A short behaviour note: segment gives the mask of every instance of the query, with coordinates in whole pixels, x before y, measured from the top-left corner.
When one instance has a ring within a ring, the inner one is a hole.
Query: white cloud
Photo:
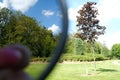
[[[120,32],[115,32],[112,34],[101,36],[99,37],[98,41],[102,42],[103,44],[105,41],[106,46],[110,49],[111,49],[113,44],[120,43],[120,39],[119,35],[120,37]]]
[[[79,14],[77,13],[80,8],[81,10],[82,5],[81,5],[76,8],[72,8],[71,6],[68,10],[68,14],[69,20],[74,21],[76,21],[76,16]]]
[[[100,0],[98,3],[97,8],[98,6],[98,10],[100,15],[98,16],[98,20],[99,19],[101,24],[107,26],[105,27],[110,27],[107,25],[110,25],[110,21],[112,21],[114,19],[120,19],[120,9],[119,11],[120,5],[120,0]],[[113,32],[109,33],[109,30],[106,35],[105,33],[105,35],[100,37],[99,40],[101,42],[105,41],[106,45],[110,50],[112,46],[112,45],[116,43],[120,43],[120,39],[119,35],[120,37],[120,32]],[[112,27],[114,27],[113,25]]]
[[[81,10],[82,5],[81,5],[76,8],[72,8],[71,6],[68,10],[69,23],[69,33],[75,33],[76,31],[76,26],[77,22],[75,21],[77,21],[76,16],[78,16],[78,13],[77,13],[80,8]]]
[[[77,10],[73,8],[69,8],[68,10],[68,14],[69,20],[76,21],[77,11]]]
[[[48,28],[48,30],[52,30],[52,32],[56,34],[60,32],[60,27],[54,24],[52,26]]]
[[[46,16],[50,16],[54,15],[54,12],[49,10],[42,10],[42,14]]]
[[[120,18],[120,9],[119,11],[120,5],[120,0],[100,0],[98,3],[97,8],[98,6],[98,11],[100,15],[98,15],[98,19],[100,19],[102,25],[103,24],[107,25],[108,24],[110,20],[118,18]]]
[[[98,17],[99,21],[100,19],[100,24],[110,28],[111,27],[107,25],[111,25],[110,21],[117,19],[120,19],[120,9],[119,11],[120,5],[120,0],[99,0],[97,3],[96,8],[97,6],[99,14]],[[104,34],[106,35],[101,35],[98,40],[99,41],[103,43],[104,41],[106,44],[106,45],[109,49],[111,48],[113,44],[118,43],[120,43],[120,39],[119,35],[120,37],[120,32],[110,32],[108,29],[106,33]],[[71,31],[76,31],[72,29],[76,29],[73,27],[76,27],[76,16],[78,15],[77,12],[83,5],[79,5],[75,8],[72,7],[72,3],[68,10],[69,16],[70,26],[69,26]],[[113,27],[115,26],[110,26]]]
[[[3,0],[3,2],[0,2],[0,6],[2,7],[6,7],[11,8],[15,10],[18,10],[24,13],[25,12],[29,10],[30,8],[36,4],[38,0],[28,0],[30,1],[26,0]]]
[[[99,15],[97,16],[100,21],[100,24],[102,24],[106,26],[107,26],[108,23],[109,25],[109,21],[113,19],[120,18],[120,9],[119,11],[120,5],[120,0],[99,0],[99,3],[98,1],[96,6],[98,9]],[[76,16],[78,15],[77,10],[78,12],[79,8],[80,10],[83,5],[79,5],[79,6],[75,8],[69,7],[68,11],[69,15],[69,20],[74,21],[76,21]]]
[[[8,0],[2,0],[4,1],[0,2],[0,6],[1,8],[6,7],[8,7],[9,3]]]

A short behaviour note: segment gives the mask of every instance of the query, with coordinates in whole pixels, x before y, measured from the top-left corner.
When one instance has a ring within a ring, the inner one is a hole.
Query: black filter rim
[[[62,12],[63,17],[62,18],[62,32],[60,36],[60,40],[54,52],[53,58],[52,58],[50,63],[47,67],[43,72],[42,75],[41,73],[37,80],[45,80],[47,76],[48,76],[55,66],[59,59],[62,54],[62,52],[64,48],[66,42],[68,30],[68,17],[67,8],[66,1],[64,0],[59,0],[57,1],[61,4],[60,5]]]

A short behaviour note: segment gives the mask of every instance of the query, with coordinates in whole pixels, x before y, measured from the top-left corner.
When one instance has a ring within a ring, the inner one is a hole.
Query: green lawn
[[[120,65],[118,64],[113,64],[114,61],[112,60],[110,61],[97,62],[97,74],[95,75],[93,75],[94,71],[93,63],[91,62],[87,63],[87,65],[89,69],[89,74],[91,74],[87,76],[85,75],[86,63],[82,62],[83,63],[74,63],[76,64],[72,63],[66,64],[67,63],[63,64],[65,63],[61,64],[57,64],[56,68],[53,71],[46,80],[120,80]],[[37,63],[39,64],[31,64],[26,70],[29,74],[33,76],[34,78],[37,77],[39,70],[41,73],[43,69],[44,71],[44,69],[46,65],[47,64],[43,64]],[[120,62],[119,60],[118,62]]]

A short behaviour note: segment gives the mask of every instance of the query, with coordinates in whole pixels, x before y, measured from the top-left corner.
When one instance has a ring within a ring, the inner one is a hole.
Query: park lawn
[[[31,63],[25,70],[27,73],[35,79],[44,71],[48,64],[44,63]]]
[[[87,62],[87,65],[89,69],[89,74],[87,77],[85,74],[86,67],[86,63],[85,62],[75,63],[67,63],[57,64],[57,65],[53,71],[47,78],[46,80],[120,80],[120,65],[118,64],[113,64],[114,60],[110,60],[108,61],[101,61],[97,62],[97,73],[98,74],[94,75],[94,67],[93,62]],[[39,70],[41,73],[43,69],[44,70],[43,68],[45,68],[46,64],[42,64],[38,63],[40,64],[32,64],[26,69],[26,73],[27,72],[35,78],[39,75],[38,74]],[[118,62],[120,62],[119,60]]]

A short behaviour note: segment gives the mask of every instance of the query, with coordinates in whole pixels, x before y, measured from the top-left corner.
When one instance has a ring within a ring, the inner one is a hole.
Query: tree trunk
[[[89,71],[87,63],[88,63],[86,59],[87,59],[87,55],[85,54],[86,56],[85,63],[86,61],[86,76],[90,75],[89,74]],[[85,49],[86,45],[84,45],[84,53],[85,53]]]
[[[87,63],[87,59],[86,61],[86,75],[87,77],[89,73]]]
[[[93,53],[94,65],[94,74],[96,74],[96,57],[94,51],[93,44],[91,44],[92,53]]]

